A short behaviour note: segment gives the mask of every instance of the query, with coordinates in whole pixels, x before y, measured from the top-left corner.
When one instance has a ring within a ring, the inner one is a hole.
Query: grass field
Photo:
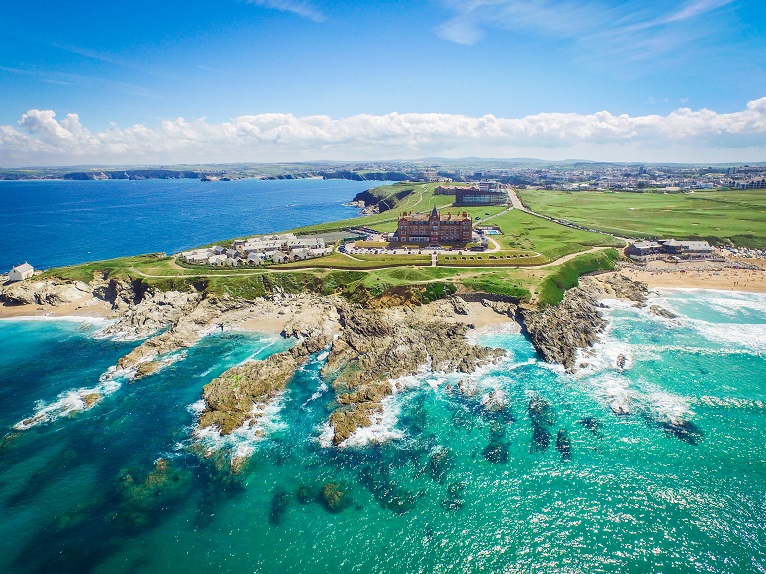
[[[622,242],[606,235],[578,230],[560,225],[518,210],[513,210],[492,219],[491,223],[498,226],[503,231],[503,235],[491,236],[505,249],[538,252],[545,257],[545,262],[554,260],[569,254],[587,250],[597,246],[623,246]]]
[[[532,210],[547,215],[622,236],[645,238],[657,238],[672,237],[682,239],[702,238],[714,243],[730,242],[738,246],[766,248],[766,190],[712,191],[697,191],[687,194],[638,193],[618,192],[574,192],[531,190],[519,190],[522,201]]]

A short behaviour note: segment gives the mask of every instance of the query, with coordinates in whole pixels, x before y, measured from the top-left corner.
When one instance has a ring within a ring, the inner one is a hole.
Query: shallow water
[[[575,377],[537,361],[529,342],[520,334],[498,333],[481,336],[481,342],[509,350],[508,360],[471,378],[478,391],[470,398],[455,391],[459,376],[430,374],[408,379],[409,389],[394,396],[380,425],[365,438],[394,437],[385,444],[336,449],[323,447],[320,440],[334,395],[320,376],[322,354],[300,370],[263,425],[261,436],[243,433],[233,445],[206,439],[207,458],[196,456],[191,431],[202,386],[229,366],[284,349],[289,343],[264,336],[228,333],[207,337],[182,360],[139,382],[125,382],[103,401],[86,411],[17,433],[12,426],[35,411],[36,401],[54,401],[67,390],[90,386],[134,344],[92,338],[96,326],[50,321],[0,321],[0,348],[12,350],[0,356],[0,424],[9,434],[0,450],[0,571],[7,572],[532,572],[763,572],[766,567],[766,389],[766,360],[761,346],[766,325],[766,296],[666,290],[652,300],[681,316],[669,321],[614,301],[608,311],[613,324],[586,367]],[[250,463],[240,475],[230,476],[215,448],[251,451]],[[336,513],[319,502],[319,490],[331,482],[345,494]],[[608,406],[616,388],[629,394],[632,414],[617,417]],[[482,396],[501,388],[510,406],[490,413],[481,406]],[[169,460],[170,469],[150,475],[159,457]],[[627,357],[624,371],[615,366],[619,353]]]

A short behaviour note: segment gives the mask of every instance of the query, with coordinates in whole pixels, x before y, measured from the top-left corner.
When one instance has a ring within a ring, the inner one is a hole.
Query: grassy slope
[[[499,226],[504,234],[500,236],[492,236],[503,248],[508,249],[535,251],[541,253],[549,262],[569,254],[584,251],[597,246],[611,246],[618,247],[624,245],[620,241],[606,235],[578,230],[560,225],[524,212],[516,210],[512,210],[491,220],[490,223]]]
[[[520,190],[519,194],[526,205],[534,211],[619,235],[659,238],[665,237],[686,238],[705,238],[715,243],[729,240],[736,245],[766,248],[766,190],[716,191],[696,191],[692,194],[630,193],[624,192],[575,192]]]

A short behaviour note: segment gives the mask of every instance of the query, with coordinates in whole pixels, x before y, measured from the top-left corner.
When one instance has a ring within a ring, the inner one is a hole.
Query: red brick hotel
[[[435,207],[430,214],[414,214],[405,212],[399,217],[396,235],[396,241],[403,243],[425,243],[431,245],[435,245],[443,243],[469,243],[472,238],[472,222],[466,211],[459,215],[446,214],[440,216]]]

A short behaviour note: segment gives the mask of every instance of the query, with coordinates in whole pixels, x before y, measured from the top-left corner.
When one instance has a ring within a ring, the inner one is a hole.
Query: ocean
[[[456,391],[462,375],[426,374],[408,379],[407,389],[389,398],[382,423],[358,437],[358,446],[342,449],[323,447],[322,435],[334,394],[318,374],[327,354],[320,353],[299,372],[257,433],[240,436],[236,445],[190,438],[202,386],[230,366],[284,349],[288,343],[267,335],[226,332],[207,337],[161,371],[136,383],[116,379],[106,398],[85,412],[67,413],[72,391],[103,385],[103,374],[136,344],[98,338],[98,321],[4,320],[0,326],[0,427],[4,429],[0,452],[0,572],[213,572],[637,572],[765,572],[766,564],[766,296],[733,292],[666,290],[653,293],[651,300],[679,316],[669,320],[617,301],[607,301],[608,330],[576,375],[540,362],[523,334],[499,331],[477,333],[476,341],[508,350],[508,359],[471,377],[473,397]],[[233,446],[252,455],[248,467],[235,477],[218,468],[216,450]],[[320,489],[331,483],[341,490],[347,503],[331,513],[318,500]],[[482,397],[499,388],[507,398],[508,408],[494,412],[482,408]],[[47,421],[19,431],[14,426],[37,412],[49,412]],[[609,405],[617,397],[631,407],[629,415],[614,415]]]
[[[158,252],[173,253],[218,241],[246,235],[269,233],[323,222],[355,217],[359,210],[343,205],[361,191],[387,183],[313,179],[293,180],[264,180],[248,179],[226,182],[202,182],[198,180],[179,179],[175,180],[146,180],[62,181],[56,180],[0,181],[0,273],[26,261],[40,269],[124,256]]]
[[[213,436],[191,438],[203,386],[231,366],[288,348],[290,342],[270,335],[239,332],[216,333],[167,359],[165,369],[134,383],[113,371],[118,359],[139,344],[99,337],[100,320],[7,319],[0,326],[0,573],[229,573],[636,572],[766,572],[766,295],[696,290],[666,290],[653,293],[650,301],[679,315],[670,320],[618,301],[607,301],[608,330],[574,376],[539,360],[525,335],[501,330],[476,333],[476,342],[507,349],[507,359],[470,377],[467,395],[457,389],[464,375],[430,373],[407,379],[406,390],[387,399],[383,421],[355,437],[355,446],[341,449],[326,446],[326,423],[335,394],[319,374],[327,353],[318,353],[299,372],[257,429],[222,440]],[[175,251],[227,237],[269,231],[354,215],[356,210],[341,205],[369,183],[308,181],[207,183],[157,180],[141,182],[0,182],[4,210],[0,214],[0,269],[25,259],[41,267],[149,251]],[[230,475],[220,454],[233,450],[251,458],[240,474]],[[323,487],[343,493],[342,504],[331,512],[319,500]],[[499,389],[508,402],[505,410],[487,411],[481,401]],[[93,388],[106,397],[83,412],[83,402]],[[615,415],[614,404],[627,406],[631,414]]]

